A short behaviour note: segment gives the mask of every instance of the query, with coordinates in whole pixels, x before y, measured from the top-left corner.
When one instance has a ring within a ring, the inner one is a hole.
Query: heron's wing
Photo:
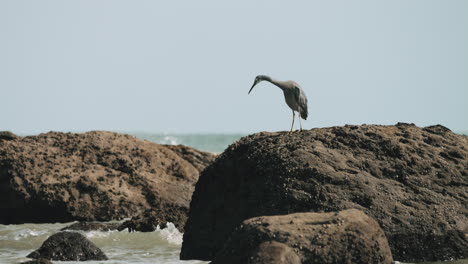
[[[306,120],[308,116],[308,109],[307,102],[307,98],[305,94],[301,88],[297,85],[295,85],[294,88],[294,92],[295,98],[298,103],[300,107],[300,114],[303,119]]]

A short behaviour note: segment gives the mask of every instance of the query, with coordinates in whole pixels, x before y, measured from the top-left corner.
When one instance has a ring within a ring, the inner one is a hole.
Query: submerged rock
[[[221,251],[218,252],[212,264],[246,264],[281,263],[306,263],[339,264],[345,263],[362,264],[374,263],[389,264],[393,263],[392,256],[384,233],[375,220],[356,209],[352,209],[334,213],[297,213],[288,215],[256,217],[246,220],[233,232]]]
[[[395,126],[368,125],[321,128],[292,133],[260,133],[245,137],[230,146],[215,162],[205,169],[197,184],[193,195],[180,258],[210,260],[215,256],[235,227],[245,220],[256,216],[290,214],[296,212],[329,212],[355,208],[363,211],[377,221],[385,232],[395,259],[406,262],[468,258],[468,195],[468,137],[456,134],[441,125],[422,128],[409,124],[400,123]]]
[[[29,254],[27,257],[37,259],[42,258],[60,261],[77,261],[100,260],[108,260],[107,256],[99,248],[80,233],[72,232],[60,232],[51,236],[43,243],[39,249]]]
[[[188,209],[171,206],[162,206],[158,210],[152,209],[148,210],[141,214],[123,223],[118,227],[119,231],[126,229],[130,232],[138,231],[141,232],[151,232],[156,230],[158,225],[161,228],[166,228],[168,222],[173,223],[176,228],[181,232],[184,232],[184,228],[187,218]]]
[[[35,259],[20,263],[23,264],[52,264],[52,262],[50,260],[42,258],[38,259]]]
[[[104,221],[117,220],[137,215],[149,209],[157,210],[165,206],[181,209],[179,214],[186,214],[194,187],[201,169],[214,159],[214,155],[183,146],[169,147],[138,139],[129,135],[100,131],[94,131],[85,133],[65,133],[51,132],[35,136],[19,137],[14,140],[0,140],[0,224],[15,224],[29,222],[41,223],[79,221]],[[160,217],[160,222],[165,220]]]
[[[93,222],[78,222],[65,227],[60,230],[63,231],[69,230],[82,231],[107,231],[118,230],[121,225],[121,223],[113,223]]]

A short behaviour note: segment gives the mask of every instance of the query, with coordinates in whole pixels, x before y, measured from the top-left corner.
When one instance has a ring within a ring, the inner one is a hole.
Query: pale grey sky
[[[302,124],[306,128],[365,123],[393,124],[399,121],[415,123],[422,126],[440,123],[454,130],[468,130],[468,0],[337,1],[203,1],[120,1],[116,0],[44,1],[0,0],[0,130],[10,130],[17,133],[35,133],[53,130],[70,131],[105,130],[190,133],[195,132],[246,132],[288,130],[291,122],[291,111],[286,105],[281,91],[268,83],[260,83],[250,95],[246,95],[257,74],[267,74],[279,79],[292,79],[301,84],[309,99],[309,119]]]

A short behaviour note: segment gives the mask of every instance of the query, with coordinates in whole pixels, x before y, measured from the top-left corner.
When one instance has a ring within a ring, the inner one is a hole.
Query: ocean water
[[[208,263],[199,261],[179,261],[179,256],[182,240],[182,234],[170,223],[167,228],[145,233],[141,232],[113,231],[102,232],[98,231],[80,232],[99,247],[108,256],[109,260],[105,261],[69,262],[64,262],[54,261],[54,263],[67,263],[72,264],[81,263],[94,264],[103,263],[107,264],[140,263],[163,263],[168,264],[185,263],[189,264],[202,263]],[[0,225],[0,263],[20,263],[29,260],[26,256],[33,251],[40,247],[43,242],[50,236],[71,223],[56,223],[54,224],[33,224],[11,225]]]
[[[247,134],[177,134],[157,133],[159,134],[152,133],[136,132],[132,132],[127,134],[133,135],[139,138],[151,141],[162,144],[175,145],[181,144],[195,148],[201,150],[210,152],[219,153],[223,152],[229,145]]]
[[[147,233],[138,232],[114,231],[102,232],[98,231],[82,232],[86,237],[100,247],[109,258],[109,261],[69,262],[62,262],[54,261],[54,263],[75,264],[79,263],[94,264],[100,263],[111,264],[135,263],[139,264],[148,263],[169,264],[184,263],[191,264],[209,262],[195,261],[182,261],[178,259],[181,247],[183,234],[178,231],[171,223],[167,228]],[[52,223],[44,224],[0,225],[0,264],[7,263],[19,263],[29,260],[25,256],[38,248],[50,236],[71,223]],[[171,134],[129,133],[139,138],[163,144],[184,144],[202,150],[217,153],[221,153],[230,144],[241,138],[243,134]],[[468,259],[449,262],[433,262],[429,264],[468,264]]]

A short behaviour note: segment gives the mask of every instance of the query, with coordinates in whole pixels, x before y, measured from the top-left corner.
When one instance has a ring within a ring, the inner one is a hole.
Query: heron
[[[255,79],[253,84],[248,93],[249,94],[256,85],[262,81],[267,81],[277,86],[283,91],[286,103],[291,109],[293,114],[293,118],[290,132],[292,132],[294,124],[295,116],[295,112],[298,112],[299,116],[300,130],[301,132],[302,130],[301,118],[305,120],[307,119],[308,115],[307,97],[306,97],[305,93],[298,83],[290,80],[288,81],[280,81],[272,78],[266,75],[258,75]]]

